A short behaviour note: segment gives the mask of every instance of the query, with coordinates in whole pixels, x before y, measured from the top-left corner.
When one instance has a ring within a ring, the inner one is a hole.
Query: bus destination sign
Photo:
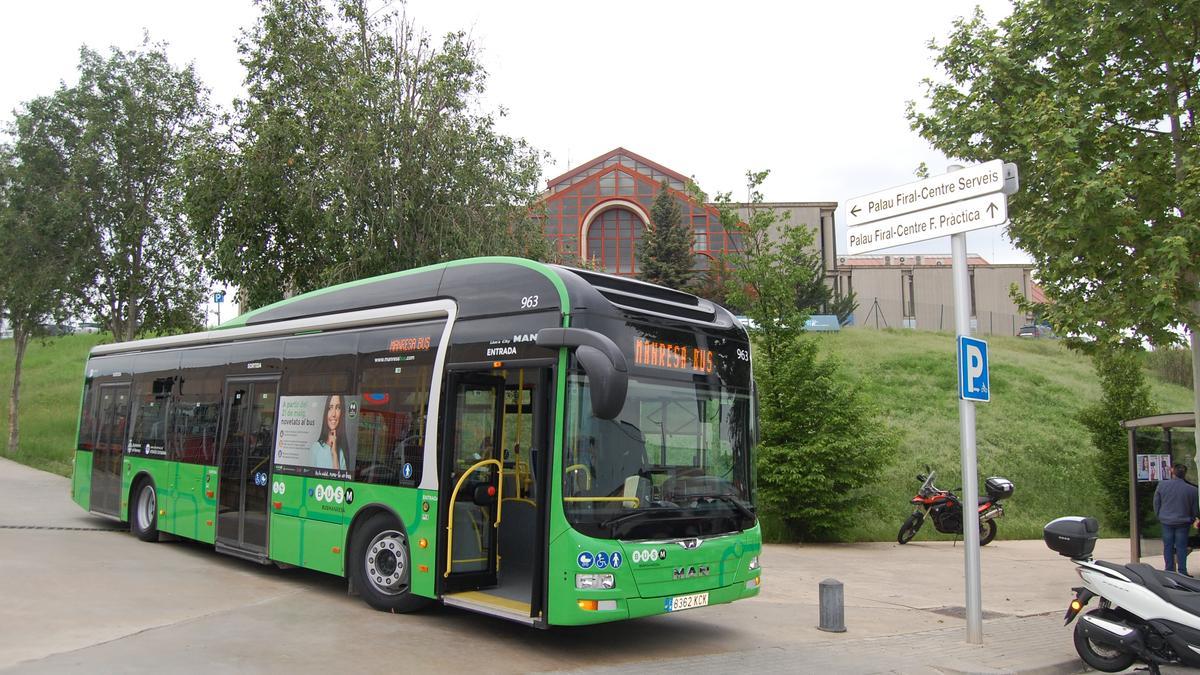
[[[664,342],[658,342],[637,338],[635,342],[635,365],[646,367],[710,374],[715,370],[714,356],[712,351],[702,348]]]

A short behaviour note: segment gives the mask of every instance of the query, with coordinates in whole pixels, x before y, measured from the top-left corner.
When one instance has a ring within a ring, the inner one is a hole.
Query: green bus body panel
[[[122,462],[122,486],[120,516],[123,521],[128,520],[130,500],[137,497],[130,493],[135,478],[143,474],[148,475],[154,482],[159,510],[158,527],[163,532],[174,532],[174,516],[173,509],[168,509],[174,493],[173,482],[176,462],[126,455]]]
[[[270,557],[274,560],[340,576],[343,570],[341,549],[345,527],[340,523],[333,523],[325,521],[291,517],[272,513],[270,520]]]
[[[549,575],[550,597],[548,621],[554,625],[585,625],[669,613],[664,604],[673,596],[707,592],[709,606],[758,595],[761,585],[746,586],[762,572],[748,569],[751,559],[761,553],[761,533],[757,523],[751,530],[705,538],[696,549],[684,549],[676,541],[650,542],[607,540],[587,537],[572,530],[552,543]],[[615,588],[607,590],[575,590],[574,575],[582,573],[614,574]],[[594,560],[597,553],[620,553],[623,560],[619,568],[593,566],[584,570],[578,563],[579,553],[588,552]],[[578,600],[614,600],[617,606],[610,610],[582,610],[578,604]],[[667,552],[643,559],[641,551]],[[675,578],[679,572],[683,578]]]
[[[159,512],[157,526],[160,531],[210,544],[215,541],[215,518],[217,503],[217,482],[218,471],[217,467],[133,456],[123,458],[121,518],[127,521],[130,499],[137,499],[130,492],[135,478],[144,474],[154,481]]]
[[[362,511],[384,509],[398,516],[408,537],[410,554],[410,580],[412,591],[415,595],[431,598],[435,597],[436,554],[438,538],[438,492],[412,488],[365,484],[349,483],[354,492],[352,504],[347,506],[346,523],[348,527]],[[348,548],[351,532],[347,529],[345,542]],[[427,541],[427,547],[423,548],[418,543],[423,539]],[[422,503],[429,503],[428,511],[423,510]]]
[[[383,510],[397,515],[410,539],[411,579],[413,593],[433,598],[437,533],[437,492],[411,488],[377,485],[299,476],[276,474],[272,479],[269,558],[277,561],[342,576],[346,573],[345,564],[351,532],[349,528],[359,513],[365,510]],[[423,538],[430,544],[423,550],[417,543]],[[423,501],[431,502],[430,510],[422,511]]]
[[[93,457],[90,451],[77,450],[74,456],[72,482],[72,499],[85,510],[90,510],[91,479],[93,464]]]
[[[170,487],[171,491],[166,500],[168,512],[174,515],[171,521],[172,529],[166,530],[160,523],[160,529],[184,537],[208,543],[215,542],[215,530],[214,526],[217,502],[218,469],[215,467],[188,463],[168,462],[174,466],[173,476]],[[160,495],[160,504],[165,503]]]

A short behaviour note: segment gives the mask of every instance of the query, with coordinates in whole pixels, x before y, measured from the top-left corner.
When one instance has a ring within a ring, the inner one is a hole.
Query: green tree
[[[758,498],[763,510],[784,524],[787,536],[807,540],[836,538],[868,491],[895,441],[885,427],[870,419],[873,414],[869,404],[841,377],[836,361],[820,357],[817,341],[802,334],[806,313],[797,303],[797,289],[811,276],[811,266],[804,263],[811,254],[812,234],[810,228],[778,223],[773,210],[761,207],[763,197],[759,189],[768,172],[748,173],[751,195],[749,218],[741,223],[729,193],[718,195],[715,201],[726,229],[740,229],[742,249],[728,258],[733,277],[727,293],[757,325],[752,331],[755,346],[754,369],[760,396],[760,442],[758,448]]]
[[[9,403],[9,433],[7,452],[11,455],[19,451],[19,417],[22,364],[30,338],[44,334],[44,323],[62,321],[79,300],[77,277],[88,233],[78,218],[77,190],[70,177],[68,151],[77,139],[76,129],[68,123],[69,115],[62,107],[63,101],[58,97],[43,97],[28,102],[18,111],[9,131],[13,144],[0,146],[0,305],[13,333],[14,364]]]
[[[211,133],[214,121],[204,89],[191,66],[176,69],[169,61],[163,45],[145,42],[140,49],[126,52],[112,48],[107,58],[85,47],[81,51],[79,84],[60,88],[53,96],[50,142],[59,148],[73,196],[74,217],[84,225],[89,234],[78,281],[87,290],[81,308],[103,322],[117,340],[128,340],[145,333],[184,330],[197,327],[204,288],[199,261],[181,206],[188,176],[182,169],[184,158]]]
[[[719,304],[736,314],[744,313],[744,307],[732,301],[729,295],[729,291],[733,278],[732,269],[724,256],[716,256],[707,268],[695,274],[689,287],[689,292]]]
[[[812,248],[810,243],[796,264],[804,266],[805,274],[800,277],[796,291],[796,300],[797,308],[808,313],[832,314],[838,316],[839,322],[845,324],[857,307],[856,294],[852,291],[846,295],[833,291],[826,278],[824,262],[820,250]]]
[[[1118,531],[1126,530],[1129,522],[1129,463],[1127,431],[1120,426],[1120,421],[1151,415],[1156,412],[1138,353],[1130,348],[1096,350],[1093,356],[1093,363],[1101,384],[1102,400],[1086,406],[1080,411],[1078,419],[1086,427],[1099,454],[1095,463],[1096,479],[1101,487],[1107,523]],[[1142,509],[1143,516],[1153,512],[1151,504]]]
[[[1200,146],[1196,126],[1200,92],[1200,3],[1157,1],[1018,0],[1010,17],[991,27],[978,11],[972,18],[957,21],[945,44],[932,43],[943,78],[926,81],[926,109],[910,103],[908,117],[913,128],[948,156],[977,161],[1001,157],[1020,165],[1022,191],[1012,197],[1009,231],[1015,243],[1033,257],[1049,303],[1039,309],[1059,333],[1089,336],[1106,343],[1150,341],[1160,346],[1178,342],[1180,326],[1192,333],[1193,352],[1200,350],[1195,333],[1200,327]]]
[[[331,13],[322,0],[260,0],[262,16],[240,41],[248,97],[236,103],[227,138],[195,159],[194,171],[206,180],[189,194],[188,205],[215,278],[239,285],[250,307],[327,285],[466,256],[505,253],[543,257],[549,251],[528,207],[537,191],[540,156],[523,142],[496,131],[496,115],[476,112],[487,81],[474,45],[463,33],[450,33],[437,47],[404,16],[391,11],[369,12],[365,0],[339,0]]]
[[[687,287],[693,276],[692,271],[693,263],[692,250],[694,237],[689,224],[684,222],[682,209],[676,196],[665,179],[661,183],[651,208],[650,223],[644,234],[638,252],[638,262],[641,269],[640,277],[645,281],[679,289]]]

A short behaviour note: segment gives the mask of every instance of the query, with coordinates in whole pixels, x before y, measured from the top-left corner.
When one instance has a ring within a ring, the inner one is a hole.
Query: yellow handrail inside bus
[[[583,470],[586,478],[585,489],[591,489],[592,478],[590,468],[584,464],[574,464],[564,468],[564,473],[568,473],[572,471]]]
[[[640,499],[636,497],[563,497],[563,502],[632,502],[635,508],[640,508]]]
[[[450,498],[447,534],[447,563],[444,577],[449,577],[454,559],[452,555],[453,542],[454,507],[458,493],[466,479],[475,471],[486,465],[492,464],[496,465],[498,472],[498,486],[496,506],[496,517],[493,527],[498,527],[501,517],[501,509],[503,498],[503,463],[497,459],[485,459],[476,463],[463,472],[457,482]]]

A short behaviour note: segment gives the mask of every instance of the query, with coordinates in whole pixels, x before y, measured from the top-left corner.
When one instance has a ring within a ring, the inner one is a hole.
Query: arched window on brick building
[[[588,227],[587,238],[587,257],[598,264],[602,270],[611,273],[628,275],[637,273],[639,269],[637,265],[637,251],[643,235],[644,225],[639,215],[629,209],[621,207],[612,207],[604,211],[594,218]]]

